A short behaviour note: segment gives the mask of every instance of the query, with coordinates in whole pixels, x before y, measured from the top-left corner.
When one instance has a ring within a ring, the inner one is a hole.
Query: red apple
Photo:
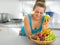
[[[41,35],[44,37],[45,37],[45,34]]]

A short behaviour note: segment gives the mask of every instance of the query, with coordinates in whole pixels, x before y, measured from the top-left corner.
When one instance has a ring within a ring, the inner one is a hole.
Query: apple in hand
[[[44,17],[45,20],[47,20],[51,17],[50,16],[46,14]]]

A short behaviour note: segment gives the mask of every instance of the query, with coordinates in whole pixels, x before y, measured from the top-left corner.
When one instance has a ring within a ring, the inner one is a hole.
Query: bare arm
[[[26,32],[27,36],[30,37],[31,35],[31,30],[29,20],[27,16],[25,16],[24,21],[24,25]]]

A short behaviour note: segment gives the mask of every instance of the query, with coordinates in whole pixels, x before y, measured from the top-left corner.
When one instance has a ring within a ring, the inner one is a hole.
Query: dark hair
[[[34,10],[36,6],[38,6],[42,7],[46,9],[45,3],[41,2],[38,2],[34,5],[33,10]]]
[[[45,3],[47,1],[45,0],[36,0],[36,4],[37,2],[41,2]]]

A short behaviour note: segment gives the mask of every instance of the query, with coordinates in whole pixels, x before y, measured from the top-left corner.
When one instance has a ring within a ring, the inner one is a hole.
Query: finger
[[[46,25],[47,21],[47,20],[45,20],[44,22]]]
[[[47,19],[47,24],[50,20],[51,19]]]
[[[47,19],[46,22],[47,24]]]

